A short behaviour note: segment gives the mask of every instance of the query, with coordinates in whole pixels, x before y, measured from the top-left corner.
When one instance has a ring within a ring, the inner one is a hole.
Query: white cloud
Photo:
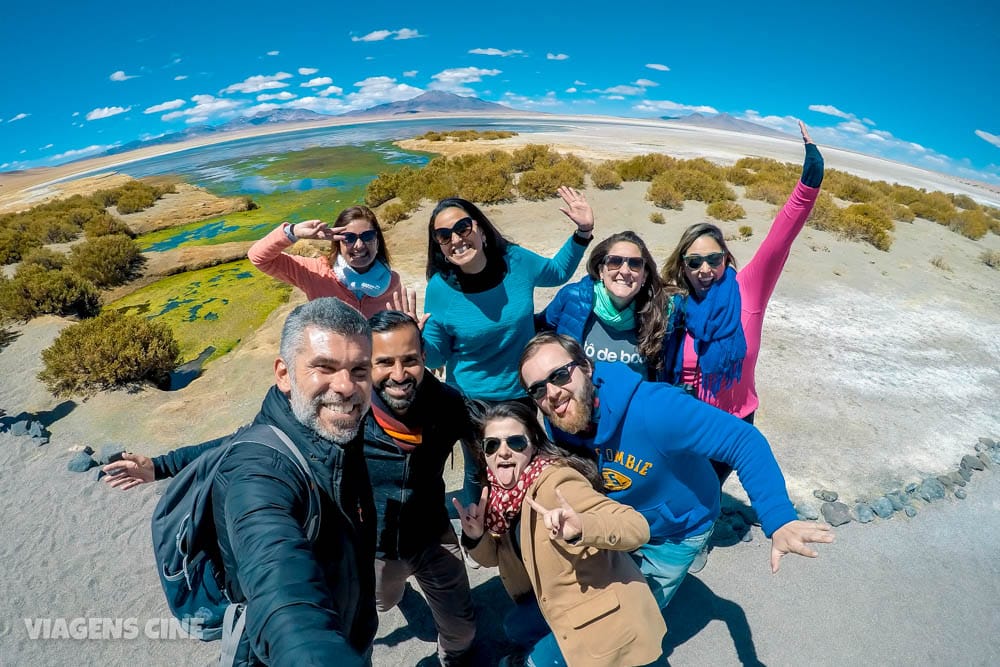
[[[849,120],[857,120],[857,117],[853,114],[843,111],[832,105],[809,105],[809,110],[816,112],[841,118]]]
[[[548,107],[557,106],[562,103],[557,99],[554,91],[549,91],[546,95],[540,98],[532,98],[514,93],[510,92],[505,93],[503,97],[504,103],[516,107]]]
[[[300,75],[305,76],[309,76],[318,72],[319,70],[316,68],[301,67],[297,70]]]
[[[178,75],[174,77],[175,82],[176,81],[181,81],[186,79],[189,77],[186,75]]]
[[[664,112],[673,112],[704,113],[715,114],[719,113],[716,109],[710,106],[702,105],[689,105],[667,100],[644,100],[631,108],[638,111],[659,113]]]
[[[743,120],[765,126],[789,134],[798,135],[798,119],[792,116],[777,116],[773,115],[763,116],[754,110],[747,110],[743,115],[736,114],[737,117]],[[810,127],[810,134],[815,139],[815,134]]]
[[[862,122],[868,125],[875,126],[876,124],[874,121],[868,118],[861,118]]]
[[[394,39],[399,40],[403,40],[417,38],[422,36],[417,30],[407,28],[403,28],[397,31]]]
[[[243,110],[242,115],[249,117],[265,112],[280,108],[281,105],[270,103],[264,103],[255,105]]]
[[[624,85],[619,85],[604,89],[592,89],[587,92],[601,93],[608,95],[639,95],[645,92],[644,88],[638,86]]]
[[[992,134],[982,130],[977,129],[975,132],[976,136],[993,145],[1000,148],[1000,136]]]
[[[40,148],[39,150],[46,150],[53,147],[53,144],[51,143],[48,144]]]
[[[417,30],[406,28],[402,28],[398,30],[390,30],[386,29],[376,30],[360,37],[352,36],[351,38],[353,42],[369,42],[382,41],[392,36],[396,40],[403,40],[416,38],[421,36]]]
[[[293,99],[297,97],[295,94],[287,91],[281,91],[281,92],[273,94],[262,93],[255,98],[259,102],[264,102],[272,100],[276,100],[285,101]]]
[[[300,83],[300,87],[315,87],[326,86],[331,85],[333,81],[331,77],[317,77],[301,84]]]
[[[574,93],[578,92],[578,89],[575,87],[570,87],[565,90],[566,93]]]
[[[277,50],[267,51],[266,55],[271,56],[278,56],[281,52]]]
[[[435,81],[429,87],[430,89],[446,91],[458,94],[472,94],[476,92],[464,84],[480,82],[484,76],[496,76],[502,72],[497,69],[485,69],[473,67],[463,67],[444,70],[432,76]]]
[[[568,59],[570,57],[566,54],[561,53],[555,54],[551,53],[547,53],[546,58],[549,60],[553,60],[560,61]]]
[[[618,95],[607,95],[603,98],[610,100],[625,100],[624,96]]]
[[[111,144],[109,145],[92,145],[81,149],[69,150],[65,152],[51,156],[50,160],[59,160],[67,158],[73,158],[103,152],[116,146],[118,144]]]
[[[316,94],[322,97],[328,97],[332,95],[340,95],[343,93],[343,89],[341,87],[332,85],[319,92]]]
[[[129,111],[132,107],[127,107],[114,106],[110,107],[96,108],[86,114],[86,119],[89,121],[106,118],[121,114]]]
[[[266,90],[287,87],[287,83],[281,83],[281,81],[292,77],[291,73],[279,72],[273,75],[257,75],[251,76],[242,82],[230,85],[221,91],[222,94],[228,94],[236,92],[252,94]]]
[[[647,68],[659,71],[670,71],[669,67],[665,65],[657,63],[648,63],[644,66]]]
[[[211,95],[194,95],[191,99],[196,105],[188,109],[169,112],[161,117],[164,122],[182,118],[189,124],[204,123],[213,120],[220,120],[232,118],[238,115],[246,103],[241,100],[234,100],[215,97]]]
[[[641,78],[632,83],[637,86],[646,87],[656,87],[660,84],[649,79]]]
[[[579,80],[575,80],[574,83],[574,85],[578,86],[582,86],[587,85],[584,81]]]
[[[173,99],[175,100],[167,101],[147,108],[142,112],[145,114],[159,113],[164,111],[168,111],[179,108],[186,103],[184,99]]]
[[[354,84],[360,90],[350,93],[346,96],[349,110],[362,109],[379,104],[410,99],[420,94],[423,90],[406,84],[398,83],[394,78],[383,76],[376,76],[367,78]]]
[[[71,117],[77,117],[80,115],[80,111],[76,111],[71,114]]]
[[[305,109],[320,113],[335,115],[345,113],[354,109],[346,103],[342,99],[332,98],[324,98],[312,96],[308,96],[297,100],[294,104],[295,108]]]
[[[13,122],[27,118],[30,114],[21,112],[17,114],[11,118],[7,120],[8,123]]]
[[[401,74],[405,77],[410,78],[414,77],[418,74],[418,70],[407,70],[409,71],[405,71]]]
[[[137,78],[138,75],[127,75],[123,70],[119,70],[112,73],[108,78],[112,81],[118,82],[125,81],[132,78]]]
[[[493,56],[508,57],[514,55],[522,55],[524,52],[518,49],[512,49],[506,51],[494,48],[476,48],[468,51],[471,54]]]

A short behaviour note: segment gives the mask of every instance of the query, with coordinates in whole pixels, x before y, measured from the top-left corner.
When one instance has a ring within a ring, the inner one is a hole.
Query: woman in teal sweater
[[[560,209],[578,228],[553,258],[546,259],[505,239],[479,208],[464,199],[448,198],[438,203],[431,216],[428,228],[427,286],[424,309],[430,316],[423,330],[427,366],[432,368],[445,365],[448,383],[461,389],[469,398],[489,401],[524,400],[526,405],[531,404],[518,380],[518,359],[525,345],[534,334],[534,287],[557,287],[568,281],[577,267],[592,236],[594,218],[592,210],[584,197],[573,188],[561,187],[558,192],[566,205]]]

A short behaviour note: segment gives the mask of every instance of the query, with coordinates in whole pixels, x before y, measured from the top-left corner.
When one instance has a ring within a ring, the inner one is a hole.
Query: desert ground
[[[813,490],[834,489],[849,505],[955,469],[982,436],[1000,439],[1000,273],[979,261],[983,250],[1000,250],[1000,237],[992,234],[974,242],[935,223],[919,220],[898,224],[888,253],[808,227],[798,237],[767,313],[756,381],[762,401],[756,424],[772,444],[793,501],[818,505]],[[268,386],[282,320],[303,295],[296,293],[231,354],[210,364],[202,376],[180,391],[109,392],[84,400],[56,400],[36,381],[40,353],[69,321],[47,316],[14,328],[15,339],[0,351],[0,407],[9,417],[25,411],[43,420],[53,437],[38,449],[8,434],[0,435],[0,474],[5,500],[0,527],[8,591],[0,603],[0,664],[131,663],[140,655],[151,664],[205,664],[217,654],[217,646],[188,641],[30,641],[22,618],[94,616],[156,618],[167,613],[152,567],[147,523],[162,483],[122,494],[95,482],[92,475],[67,472],[65,465],[76,449],[118,444],[149,456],[226,433],[253,417]],[[755,528],[752,541],[717,550],[704,574],[692,579],[673,606],[683,642],[671,647],[675,664],[755,664],[730,627],[732,642],[722,636],[720,653],[703,642],[721,637],[709,624],[692,626],[678,604],[737,605],[755,631],[800,636],[801,653],[792,652],[774,635],[758,641],[755,659],[767,664],[845,664],[878,655],[882,664],[901,664],[915,656],[934,664],[953,658],[964,664],[996,664],[998,618],[987,602],[997,597],[999,532],[996,520],[998,484],[987,470],[968,485],[969,506],[952,499],[920,508],[918,516],[847,525],[817,563],[792,558],[770,584],[764,574],[767,542]],[[656,151],[728,162],[748,154],[801,162],[802,143],[686,127],[679,130],[610,124],[577,132],[518,136],[511,143],[547,143],[595,160]],[[885,592],[887,613],[919,640],[922,614],[898,608],[894,601],[922,587],[919,599],[944,616],[974,597],[985,615],[970,637],[936,634],[928,649],[895,655],[896,644],[865,643],[826,653],[823,638],[810,636],[823,617],[849,617],[837,626],[843,634],[868,634],[873,591]],[[657,259],[665,258],[686,226],[705,219],[704,204],[686,201],[684,210],[666,212],[666,224],[652,224],[644,183],[627,183],[618,191],[585,190],[597,216],[596,238],[629,228],[642,235]],[[489,206],[486,213],[511,239],[543,255],[552,255],[572,230],[553,200]],[[890,162],[821,146],[827,167],[946,192],[964,192],[997,206],[1000,196],[988,188]],[[433,631],[424,619],[408,629],[405,619],[421,617],[418,597],[414,607],[384,615],[374,664],[410,665],[433,652]],[[421,295],[428,206],[386,232],[396,268]],[[487,665],[498,651],[497,617],[506,602],[494,570],[471,570],[482,619]],[[0,204],[22,206],[62,190],[51,182],[90,164],[0,180]],[[741,198],[748,219],[720,225],[729,234],[742,224],[754,228],[750,239],[731,241],[738,262],[746,264],[766,234],[777,207]],[[933,574],[952,563],[938,556],[943,535],[969,541],[970,561],[938,580]],[[908,554],[898,566],[916,577],[874,567],[869,583],[851,580],[844,567],[862,567],[889,557],[882,549]],[[459,485],[460,453],[448,475],[449,489]],[[738,500],[746,499],[737,480],[731,478],[725,490]],[[800,613],[802,596],[815,589],[811,614]],[[982,573],[979,588],[962,579],[974,566]],[[541,308],[556,290],[538,290],[535,304]],[[779,613],[783,594],[800,601]],[[154,266],[169,265],[169,258],[150,258]],[[825,598],[831,577],[840,582]]]

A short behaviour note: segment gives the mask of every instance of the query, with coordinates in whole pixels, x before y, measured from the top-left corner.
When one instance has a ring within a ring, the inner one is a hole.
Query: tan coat
[[[529,495],[545,508],[552,509],[561,506],[555,493],[557,488],[569,504],[582,517],[583,535],[575,544],[551,539],[540,515],[526,503],[522,507],[519,537],[524,562],[518,558],[508,535],[497,538],[487,534],[470,553],[476,560],[486,566],[498,566],[505,588],[514,600],[533,592],[569,667],[620,667],[648,664],[661,655],[661,643],[667,626],[643,576],[627,552],[644,545],[649,537],[649,527],[642,515],[594,490],[582,475],[564,464],[547,467],[527,491]]]

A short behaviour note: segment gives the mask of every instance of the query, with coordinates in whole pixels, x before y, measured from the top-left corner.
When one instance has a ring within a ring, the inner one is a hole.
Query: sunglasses
[[[696,270],[700,268],[703,263],[707,262],[710,267],[716,268],[724,262],[725,258],[725,253],[721,252],[717,252],[706,255],[693,254],[684,256],[683,260],[686,266],[691,270]]]
[[[359,238],[365,245],[371,243],[377,240],[377,230],[368,230],[359,234],[348,232],[344,232],[339,235],[342,237],[342,242],[349,246],[355,245]]]
[[[456,222],[451,228],[435,228],[432,235],[439,245],[446,245],[450,243],[454,234],[464,239],[472,233],[474,223],[473,219],[469,217],[465,217]]]
[[[542,400],[546,394],[548,384],[553,384],[559,387],[562,387],[569,383],[572,375],[573,368],[580,365],[575,362],[570,362],[553,370],[546,378],[531,385],[527,388],[527,392],[533,400],[538,401]]]
[[[626,257],[615,255],[606,255],[602,263],[608,270],[618,270],[626,263],[631,271],[638,272],[644,268],[644,259],[641,257]]]
[[[487,437],[482,440],[482,446],[485,456],[493,456],[498,450],[502,442],[506,442],[507,446],[514,452],[522,452],[527,448],[530,443],[526,435],[516,434],[504,438],[492,437]]]

